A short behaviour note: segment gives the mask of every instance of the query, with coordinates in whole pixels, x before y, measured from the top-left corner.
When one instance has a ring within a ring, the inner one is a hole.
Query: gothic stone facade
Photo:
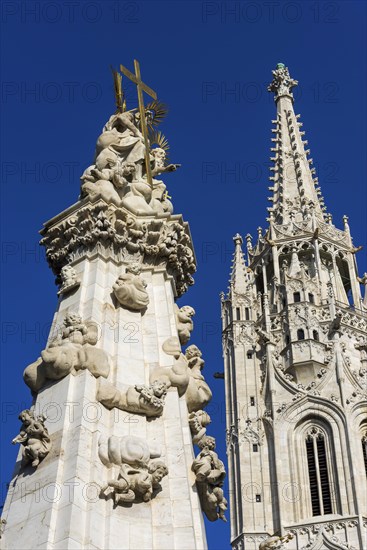
[[[367,276],[357,277],[356,248],[353,244],[346,216],[343,229],[336,229],[325,207],[299,119],[294,113],[292,89],[297,83],[283,65],[279,63],[269,90],[274,92],[277,111],[273,132],[271,191],[268,228],[264,234],[259,227],[256,245],[247,234],[247,261],[243,257],[241,236],[234,236],[235,250],[228,294],[222,296],[223,347],[225,373],[232,546],[234,550],[251,550],[280,548],[290,550],[367,549],[366,529],[367,525],[367,402],[366,398],[367,366],[367,300],[360,287],[366,284]]]

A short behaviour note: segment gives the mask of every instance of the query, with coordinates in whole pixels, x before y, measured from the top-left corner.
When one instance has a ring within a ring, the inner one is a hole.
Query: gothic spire
[[[305,132],[301,130],[303,124],[299,121],[300,115],[295,115],[293,107],[294,98],[292,90],[299,82],[290,77],[288,68],[282,63],[278,63],[276,69],[272,71],[273,75],[273,80],[268,87],[268,91],[273,92],[275,101],[277,105],[277,119],[272,121],[276,125],[272,131],[274,135],[272,139],[273,144],[271,160],[274,164],[270,169],[273,173],[270,179],[272,184],[268,189],[274,193],[269,199],[273,204],[268,210],[271,216],[277,224],[287,224],[301,215],[303,219],[308,219],[314,211],[316,217],[323,221],[325,217],[324,212],[326,210],[318,183],[318,179],[314,176],[315,170],[312,166],[312,158],[308,158],[310,150],[306,149],[308,142],[303,139]]]
[[[248,277],[246,271],[245,259],[243,254],[242,247],[243,240],[240,234],[237,233],[233,238],[235,245],[235,250],[233,255],[231,272],[230,281],[231,288],[237,293],[245,293],[247,288],[248,282]]]

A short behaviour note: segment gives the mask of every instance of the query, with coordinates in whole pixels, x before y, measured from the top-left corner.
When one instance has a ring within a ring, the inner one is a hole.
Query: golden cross
[[[143,91],[156,100],[157,98],[157,94],[141,80],[140,66],[138,61],[134,60],[135,75],[124,66],[120,65],[121,72],[137,86],[138,100],[140,116],[141,131],[145,142],[145,159],[147,179],[150,186],[153,187],[150,162],[150,156],[148,134],[145,113],[143,94]]]

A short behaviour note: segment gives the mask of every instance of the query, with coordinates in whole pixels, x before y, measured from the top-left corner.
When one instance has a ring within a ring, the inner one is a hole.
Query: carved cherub
[[[224,514],[227,508],[227,503],[222,488],[223,482],[226,474],[223,462],[218,457],[217,453],[214,451],[215,447],[215,438],[206,435],[200,439],[199,445],[201,451],[194,461],[192,467],[195,474],[199,495],[203,510],[210,521],[214,521],[219,518],[226,521]]]
[[[200,452],[193,463],[192,468],[196,476],[196,480],[199,482],[206,482],[213,485],[219,485],[223,483],[226,473],[223,462],[219,459],[217,454],[214,450],[216,446],[215,437],[205,435],[201,440],[199,444]]]
[[[154,444],[149,444],[145,439],[131,435],[119,437],[111,436],[108,439],[101,435],[99,442],[99,456],[102,462],[109,468],[114,465],[119,467],[119,472],[117,478],[109,477],[107,484],[101,488],[102,495],[108,488],[112,488],[115,506],[121,502],[131,502],[137,498],[141,498],[145,502],[151,500],[155,489],[157,490],[161,481],[168,473],[168,469],[162,460],[153,460],[160,457],[161,452],[157,447],[153,448]]]
[[[126,308],[136,311],[140,311],[148,306],[149,302],[149,296],[146,290],[147,284],[140,276],[141,268],[139,264],[133,263],[126,267],[125,273],[119,276],[116,282],[113,286],[114,293],[119,303]]]
[[[46,418],[43,415],[36,417],[32,409],[26,409],[20,413],[19,418],[22,422],[21,429],[19,435],[12,440],[13,445],[19,443],[23,445],[22,460],[22,468],[30,462],[33,467],[37,467],[42,459],[46,457],[49,452],[51,447],[51,443],[48,431],[44,424]]]
[[[190,413],[188,419],[194,445],[195,444],[200,445],[200,440],[205,436],[206,432],[206,426],[211,423],[211,419],[208,413],[202,410]]]
[[[116,506],[120,503],[127,502],[131,502],[140,497],[143,502],[149,502],[152,498],[154,491],[158,489],[163,478],[168,474],[168,470],[165,464],[161,461],[151,462],[147,468],[137,468],[123,464],[120,469],[117,479],[110,478],[105,486],[101,490],[102,494],[109,488],[113,489],[114,506]]]
[[[175,312],[178,334],[181,345],[185,345],[189,340],[194,327],[193,323],[192,318],[195,314],[195,310],[190,306],[183,306],[179,310],[177,306]]]
[[[143,414],[149,417],[157,417],[162,414],[164,407],[167,390],[167,385],[163,382],[159,380],[153,382],[150,386],[143,385],[127,386],[123,388],[117,388],[108,382],[100,383],[98,387],[97,398],[103,405],[110,409],[115,407],[133,414]]]
[[[74,268],[70,265],[66,265],[62,267],[60,274],[61,281],[61,285],[57,295],[64,294],[80,286],[80,282],[78,279],[77,274]]]
[[[59,380],[71,373],[76,374],[77,370],[87,369],[97,378],[100,376],[107,377],[110,369],[110,356],[102,349],[94,347],[98,340],[98,327],[96,323],[92,322],[84,323],[81,318],[77,313],[68,313],[63,322],[63,327],[61,331],[50,343],[46,349],[41,352],[41,356],[33,363],[26,368],[23,375],[25,383],[30,387],[33,392],[38,392],[48,380]]]
[[[191,345],[186,349],[185,356],[188,362],[190,377],[188,386],[185,395],[186,400],[189,412],[197,411],[204,408],[208,404],[212,397],[212,393],[201,372],[205,364],[204,360],[202,358],[202,353],[196,345]]]

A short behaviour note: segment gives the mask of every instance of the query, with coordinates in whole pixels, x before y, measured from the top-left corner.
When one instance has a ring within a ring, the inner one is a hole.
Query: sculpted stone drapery
[[[149,296],[146,290],[147,284],[140,276],[141,268],[139,264],[134,263],[126,267],[125,273],[119,276],[113,287],[114,294],[121,305],[129,309],[136,311],[140,311],[146,308],[149,303]]]
[[[196,482],[201,503],[204,513],[210,521],[216,521],[218,518],[227,521],[224,514],[227,509],[227,500],[225,499],[222,487],[224,479],[226,475],[224,464],[218,457],[217,453],[214,451],[215,447],[215,440],[213,437],[204,435],[199,442],[200,452],[192,464],[192,469],[196,476]]]
[[[51,443],[48,431],[44,424],[46,418],[43,416],[35,416],[33,410],[26,409],[20,413],[19,418],[22,422],[21,429],[19,435],[12,440],[13,445],[19,443],[23,446],[22,453],[22,461],[21,466],[24,467],[30,462],[33,467],[37,467],[41,461],[47,456],[51,448]]]
[[[181,345],[185,345],[189,340],[194,327],[193,323],[192,318],[195,314],[195,310],[190,306],[184,306],[179,309],[176,304],[175,313],[176,321],[179,338]]]
[[[88,167],[82,175],[81,198],[87,196],[92,199],[98,195],[108,202],[112,201],[137,214],[172,213],[174,208],[167,197],[166,186],[161,180],[152,179],[152,187],[147,180],[144,160],[146,144],[140,129],[140,117],[135,109],[130,111],[117,113],[111,116],[98,139],[94,164]],[[153,177],[160,174],[177,170],[180,164],[166,164],[167,159],[165,150],[159,146],[150,150],[151,173]],[[146,111],[147,120],[150,116],[150,112]]]
[[[97,378],[101,376],[107,378],[110,370],[110,357],[104,350],[94,347],[98,340],[98,328],[96,324],[92,322],[84,323],[79,315],[74,313],[68,313],[64,320],[64,327],[59,335],[52,340],[47,348],[41,352],[41,357],[25,369],[23,377],[25,382],[33,392],[38,392],[48,380],[60,380],[70,373],[75,374],[78,370],[87,369]]]
[[[122,162],[134,164],[135,168],[134,180],[139,181],[143,176],[142,170],[145,154],[145,145],[143,136],[138,127],[138,119],[136,109],[129,111],[112,115],[103,130],[97,141],[95,160],[95,164],[98,170],[104,169],[108,164],[110,159],[117,161],[119,158]]]
[[[101,488],[101,494],[105,496],[108,489],[112,489],[113,498],[115,506],[121,503],[128,502],[132,502],[138,499],[147,502],[151,500],[155,491],[160,488],[160,483],[164,477],[168,474],[168,469],[162,460],[154,460],[161,456],[160,450],[156,449],[152,450],[151,446],[142,438],[130,435],[121,437],[112,436],[108,438],[101,436],[99,443],[99,456],[102,462],[109,468],[115,465],[119,467],[118,473],[116,477],[109,476],[107,483]]]

